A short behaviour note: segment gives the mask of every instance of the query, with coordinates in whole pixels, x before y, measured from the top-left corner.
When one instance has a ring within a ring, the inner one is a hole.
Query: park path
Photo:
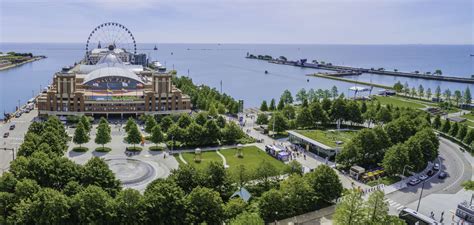
[[[179,158],[183,163],[187,165],[188,163],[183,157],[181,153],[179,153]]]
[[[221,154],[219,150],[217,150],[216,153],[222,158],[223,162],[224,168],[228,168],[229,166],[227,163],[225,156]]]

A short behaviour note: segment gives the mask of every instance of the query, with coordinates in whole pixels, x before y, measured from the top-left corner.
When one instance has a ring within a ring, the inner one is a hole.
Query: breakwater
[[[308,74],[305,76],[310,76],[323,78],[335,80],[350,83],[363,85],[370,86],[387,89],[389,90],[393,90],[393,87],[388,86],[374,83],[359,81],[345,78],[341,77],[333,76],[322,73],[317,73],[313,74]]]
[[[334,65],[331,63],[324,63],[313,60],[312,62],[308,62],[307,59],[301,59],[296,61],[288,60],[283,56],[281,56],[278,58],[273,58],[268,55],[260,55],[256,56],[251,54],[247,54],[246,58],[251,59],[256,59],[265,61],[276,64],[318,69],[324,70],[335,71],[338,76],[346,76],[359,75],[363,73],[392,76],[413,78],[453,82],[474,84],[474,78],[468,78],[452,76],[444,76],[436,74],[422,74],[417,71],[413,72],[388,71],[382,68],[375,69],[373,68],[368,69],[368,68],[353,67],[347,66]]]

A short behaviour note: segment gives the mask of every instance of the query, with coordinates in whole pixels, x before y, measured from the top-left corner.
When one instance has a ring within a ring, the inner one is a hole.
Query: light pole
[[[416,212],[417,211],[418,212],[421,201],[422,196],[425,183],[425,181],[423,181],[422,187],[418,203],[417,208]]]

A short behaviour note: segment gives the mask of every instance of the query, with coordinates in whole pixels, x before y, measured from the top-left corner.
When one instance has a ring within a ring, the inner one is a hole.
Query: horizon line
[[[458,43],[285,43],[277,42],[273,43],[269,42],[270,43],[248,42],[249,43],[241,42],[138,42],[137,44],[212,44],[221,45],[225,44],[240,45],[369,45],[373,46],[382,45],[390,45],[394,46],[401,45],[437,45],[439,46],[446,45],[469,46],[474,46],[474,43],[462,43],[464,44]],[[83,44],[83,42],[0,42],[0,46],[2,44]]]

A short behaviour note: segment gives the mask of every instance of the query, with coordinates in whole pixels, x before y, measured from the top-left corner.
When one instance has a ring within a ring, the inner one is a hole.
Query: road
[[[466,180],[470,180],[472,176],[472,166],[465,157],[458,146],[444,138],[440,138],[439,157],[441,169],[439,170],[446,172],[449,176],[445,179],[440,179],[435,175],[426,180],[424,185],[423,196],[420,205],[420,210],[423,214],[428,215],[433,211],[436,215],[440,215],[443,211],[446,213],[455,210],[460,198],[454,197],[458,192],[462,191],[461,183]],[[409,208],[416,209],[422,186],[422,183],[415,186],[409,186],[396,192],[391,193],[386,196],[390,206],[390,212],[393,214],[398,214],[398,211],[404,207],[408,206]],[[424,201],[434,194],[446,195],[448,200],[441,203],[429,200],[426,202]]]

